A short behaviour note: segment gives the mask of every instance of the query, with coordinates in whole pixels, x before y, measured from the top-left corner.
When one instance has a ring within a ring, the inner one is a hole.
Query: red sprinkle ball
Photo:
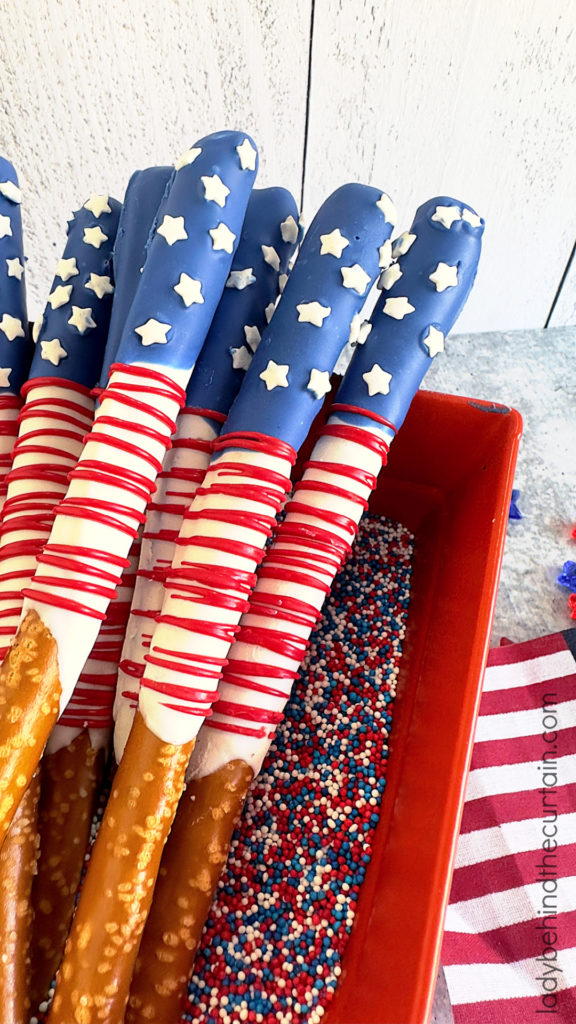
[[[337,577],[275,741],[252,788],[203,935],[183,1020],[214,1024],[318,1024],[335,990],[359,892],[371,854],[371,845],[385,783],[389,731],[409,602],[412,538],[403,526],[372,516],[364,516],[351,557]]]

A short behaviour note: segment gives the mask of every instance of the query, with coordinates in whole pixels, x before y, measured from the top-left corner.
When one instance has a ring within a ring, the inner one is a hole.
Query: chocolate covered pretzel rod
[[[351,323],[378,271],[379,248],[390,234],[390,200],[374,189],[347,185],[326,201],[306,236],[277,309],[262,338],[219,440],[204,483],[184,518],[159,622],[154,632],[136,715],[92,856],[62,964],[50,1018],[52,1024],[83,1014],[86,1020],[118,1021],[124,1011],[133,962],[149,905],[162,851],[183,785],[185,768],[200,724],[216,696],[217,681],[278,510],[283,501],[294,456],[328,388],[328,379]],[[340,250],[342,233],[349,239],[348,260],[332,254],[336,243]]]
[[[0,758],[6,795],[0,803],[0,833],[4,832],[17,805],[16,778],[30,779],[58,713],[66,706],[103,620],[131,544],[135,538],[173,429],[177,409],[183,404],[185,387],[228,275],[254,177],[257,153],[249,139],[241,133],[221,133],[204,138],[180,160],[165,202],[163,219],[156,227],[109,382],[78,465],[71,475],[68,493],[58,507],[53,529],[32,583],[24,592],[23,620],[16,641],[0,672],[0,683],[8,694],[17,686],[21,693],[17,726],[10,712],[0,716]],[[67,564],[60,577],[51,570],[48,559],[64,557]]]
[[[7,492],[5,479],[11,465],[14,442],[18,432],[17,419],[21,405],[20,390],[27,377],[33,351],[33,345],[28,326],[26,302],[25,274],[21,216],[20,209],[21,196],[16,172],[12,164],[0,156],[0,512]]]
[[[183,516],[206,472],[214,440],[218,435],[256,349],[266,322],[270,319],[299,236],[297,207],[290,193],[280,187],[252,191],[231,272],[188,386],[185,407],[179,416],[173,447],[167,454],[158,482],[158,490],[148,510],[133,602],[120,665],[114,711],[115,726],[114,741],[116,760],[120,761],[137,706],[139,688],[155,620],[162,607],[165,574],[170,567]]]
[[[252,777],[258,774],[280,720],[310,636],[338,568],[349,553],[358,524],[390,444],[425,373],[466,300],[475,277],[483,225],[473,210],[445,197],[421,205],[410,231],[396,242],[397,260],[384,273],[384,290],[338,392],[327,423],[321,433],[258,574],[258,580],[224,670],[213,715],[202,725],[190,763],[190,779],[165,849],[152,907],[139,950],[125,1024],[169,1024],[177,1019],[186,996],[187,982],[216,885],[228,852],[228,845]]]
[[[30,955],[31,965],[29,992],[34,1009],[45,999],[61,958],[72,915],[76,893],[90,836],[92,821],[102,782],[111,730],[111,706],[120,654],[133,586],[138,558],[134,551],[137,539],[129,556],[136,564],[124,570],[118,587],[116,600],[112,603],[66,709],[51,732],[41,764],[41,791],[38,820],[40,852],[32,888],[32,902],[34,917]],[[100,380],[105,384],[117,351],[125,321],[139,282],[149,235],[172,173],[172,167],[153,167],[133,173],[124,196],[113,252],[113,273],[115,288]]]
[[[57,267],[56,274],[41,323],[29,377],[22,390],[26,402],[18,418],[18,438],[14,447],[13,464],[6,478],[6,496],[0,540],[0,618],[4,656],[16,632],[22,605],[22,588],[31,580],[54,518],[53,507],[66,492],[68,471],[75,465],[94,412],[90,391],[98,378],[109,324],[112,286],[110,275],[111,253],[118,223],[119,203],[107,197],[96,196],[89,199],[70,221],[64,254]],[[30,893],[37,849],[31,845],[35,832],[39,782],[37,778],[24,799],[2,850],[0,885],[14,896],[20,909],[19,928],[15,933],[11,903],[3,902],[0,908],[0,946],[10,945],[10,959],[0,967],[0,1000],[3,1007],[3,1019],[9,1024],[27,1019],[29,1004],[28,954],[30,915]],[[89,242],[95,223],[104,237],[97,247]],[[18,706],[19,694],[15,692],[11,714]],[[26,820],[26,833],[22,832],[22,822]]]

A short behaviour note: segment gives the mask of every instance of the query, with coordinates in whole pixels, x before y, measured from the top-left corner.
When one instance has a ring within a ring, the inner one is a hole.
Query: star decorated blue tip
[[[290,192],[280,186],[264,189],[254,189],[250,196],[239,242],[227,281],[207,336],[191,376],[187,391],[186,404],[226,414],[241,386],[265,328],[274,313],[276,301],[286,282],[289,264],[299,240],[298,209]]]
[[[124,197],[112,258],[112,267],[115,284],[109,330],[99,384],[103,388],[107,384],[110,367],[115,360],[128,313],[138,286],[146,257],[147,248],[160,206],[168,191],[175,172],[173,166],[158,166],[136,171],[131,177]]]
[[[520,490],[514,489],[512,491],[509,512],[509,519],[518,520],[522,519],[523,516],[519,508],[517,503],[520,496]]]
[[[93,195],[74,214],[68,225],[68,236],[63,255],[56,267],[55,275],[43,315],[34,328],[35,349],[29,378],[56,377],[72,381],[91,389],[99,379],[110,320],[114,284],[111,267],[111,259],[122,205],[109,195]]]
[[[377,423],[389,424],[392,434],[401,426],[413,397],[435,356],[444,350],[445,338],[463,308],[475,280],[480,253],[484,222],[469,205],[447,197],[437,197],[424,203],[417,211],[411,228],[398,237],[391,247],[388,264],[380,277],[381,295],[368,322],[355,325],[351,339],[357,347],[336,397],[336,405],[364,411],[356,413],[339,409],[338,416],[351,425],[367,426],[367,415]]]
[[[247,430],[284,441],[297,450],[308,433],[310,425],[330,387],[330,378],[337,358],[349,335],[351,322],[363,305],[381,267],[382,254],[391,235],[396,212],[387,194],[369,186],[350,184],[337,189],[322,205],[304,237],[295,263],[273,317],[264,332],[223,430],[223,434]]]
[[[557,582],[561,585],[567,587],[572,591],[576,591],[576,562],[572,561],[566,561],[563,566],[561,573],[557,576]]]
[[[116,361],[127,364],[151,364],[171,374],[182,385],[186,385],[209,328],[227,279],[239,241],[247,205],[258,167],[258,154],[253,141],[244,132],[218,132],[201,139],[175,162],[175,171],[148,243],[145,263],[116,354]]]
[[[0,394],[18,394],[28,375],[33,352],[33,344],[29,333],[26,303],[25,274],[21,213],[21,195],[16,170],[6,158],[0,157]]]

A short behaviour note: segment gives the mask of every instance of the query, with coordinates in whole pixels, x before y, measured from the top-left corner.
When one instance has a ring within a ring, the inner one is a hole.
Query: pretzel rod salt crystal
[[[240,386],[267,321],[271,316],[299,236],[297,207],[290,193],[280,187],[252,191],[231,272],[187,389],[186,406],[180,414],[172,450],[167,453],[158,482],[158,490],[148,510],[134,598],[120,665],[114,711],[115,726],[114,741],[116,760],[120,760],[132,723],[137,704],[140,679],[143,674],[155,618],[162,608],[165,575],[171,564],[183,516],[206,472],[214,439],[218,434]]]
[[[16,804],[14,780],[30,778],[58,713],[67,704],[104,617],[132,541],[136,535],[184,397],[184,388],[226,279],[255,172],[244,168],[236,147],[249,146],[254,168],[257,152],[244,134],[221,133],[204,139],[182,159],[168,194],[163,219],[156,229],[110,379],[77,468],[72,472],[67,496],[59,505],[50,538],[32,584],[24,590],[23,623],[0,675],[9,690],[19,684],[23,694],[19,705],[20,719],[17,727],[8,714],[0,717],[0,761],[8,795],[0,805],[0,824],[4,830]],[[58,674],[47,682],[37,667],[58,659]],[[64,556],[67,564],[58,578],[47,559]],[[221,184],[216,194],[226,208],[211,199],[216,177]]]
[[[17,434],[17,417],[22,404],[19,391],[27,377],[33,351],[33,346],[28,327],[24,269],[24,261],[20,205],[21,197],[16,171],[10,162],[0,156],[0,511],[6,495],[5,477],[11,465],[13,445]]]
[[[383,282],[390,289],[380,299],[371,318],[371,331],[357,348],[317,443],[264,560],[220,685],[220,699],[199,733],[189,768],[191,777],[165,849],[152,907],[139,950],[125,1024],[171,1024],[179,1017],[186,994],[186,985],[216,884],[227,855],[230,838],[252,777],[258,774],[289,695],[312,630],[338,568],[350,550],[360,518],[388,448],[429,365],[464,304],[475,277],[483,223],[469,207],[441,197],[419,208],[411,229],[397,245],[398,259]]]
[[[385,217],[390,201],[374,189],[346,185],[327,201],[309,230],[276,311],[264,334],[220,438],[206,477],[184,521],[160,619],[155,631],[140,694],[140,713],[136,715],[93,852],[66,949],[50,1017],[51,1024],[72,1020],[79,1013],[87,1020],[118,1021],[124,1010],[132,968],[167,832],[173,819],[197,729],[215,696],[218,677],[255,576],[254,572],[289,484],[289,472],[299,446],[326,391],[328,377],[349,330],[350,323],[378,269],[378,248],[392,230]],[[349,262],[331,254],[334,240],[349,243]],[[143,836],[138,849],[135,836]]]
[[[41,764],[42,785],[39,812],[40,854],[32,890],[34,921],[31,943],[30,999],[34,1009],[45,999],[63,953],[105,768],[107,750],[111,734],[111,710],[118,665],[137,567],[140,541],[137,537],[128,556],[131,564],[124,569],[117,588],[117,596],[110,607],[66,709],[51,732]],[[154,167],[133,173],[124,196],[112,258],[114,285],[110,322],[100,377],[103,390],[116,355],[125,321],[139,282],[147,243],[158,209],[173,173],[173,167]]]

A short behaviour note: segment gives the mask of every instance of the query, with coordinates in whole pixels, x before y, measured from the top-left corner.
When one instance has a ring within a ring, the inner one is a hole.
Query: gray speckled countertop
[[[509,521],[491,643],[497,646],[502,635],[519,642],[573,626],[567,607],[568,589],[557,585],[556,578],[565,560],[576,560],[576,541],[570,535],[576,521],[576,327],[454,336],[447,339],[447,351],[436,359],[424,382],[427,389],[493,401],[513,407],[521,413],[524,425],[514,485],[521,492],[517,504],[524,518]],[[431,1024],[451,1024],[453,1019],[442,970],[439,976]]]

